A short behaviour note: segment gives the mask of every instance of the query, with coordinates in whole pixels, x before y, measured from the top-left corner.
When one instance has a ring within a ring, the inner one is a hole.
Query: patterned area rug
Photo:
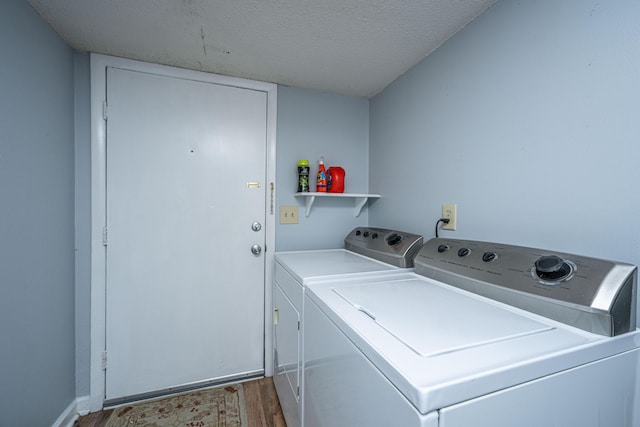
[[[242,384],[235,384],[224,387],[199,390],[170,397],[116,408],[109,418],[106,427],[235,427],[247,426],[247,418]]]

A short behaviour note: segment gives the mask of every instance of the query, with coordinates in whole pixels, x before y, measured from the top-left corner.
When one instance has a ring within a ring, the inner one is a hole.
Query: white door
[[[259,374],[264,371],[264,255],[251,253],[252,246],[263,247],[265,239],[266,113],[267,100],[264,92],[112,68],[107,68],[107,117],[106,337],[106,400],[113,400],[181,386]]]

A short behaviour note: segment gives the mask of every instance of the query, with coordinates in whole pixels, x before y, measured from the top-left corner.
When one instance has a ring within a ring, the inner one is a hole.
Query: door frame
[[[106,68],[110,67],[149,73],[169,77],[181,78],[264,92],[267,97],[266,143],[265,242],[264,300],[265,304],[264,335],[264,367],[266,376],[273,376],[272,335],[272,320],[273,258],[275,246],[276,209],[275,205],[277,98],[277,85],[268,83],[195,71],[97,54],[90,54],[91,90],[91,284],[91,303],[90,385],[89,407],[91,412],[102,409],[105,397],[106,374],[103,368],[103,356],[106,350],[106,248],[103,243],[103,230],[106,224],[106,128],[104,118],[104,104],[107,96]]]

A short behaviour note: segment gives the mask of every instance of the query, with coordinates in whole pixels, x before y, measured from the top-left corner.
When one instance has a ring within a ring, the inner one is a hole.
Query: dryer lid
[[[342,249],[335,249],[333,250],[324,250],[279,252],[275,254],[275,260],[280,264],[291,274],[295,277],[298,282],[304,284],[310,279],[327,278],[339,275],[352,275],[368,273],[391,272],[396,272],[400,269],[395,266],[349,251]]]

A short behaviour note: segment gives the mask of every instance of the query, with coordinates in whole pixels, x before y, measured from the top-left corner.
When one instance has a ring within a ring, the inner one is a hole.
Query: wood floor
[[[248,427],[286,427],[283,415],[271,377],[264,378],[243,383],[244,394],[248,420],[247,421]],[[80,418],[74,423],[73,427],[104,427],[113,409],[108,409],[98,412],[89,414]]]

